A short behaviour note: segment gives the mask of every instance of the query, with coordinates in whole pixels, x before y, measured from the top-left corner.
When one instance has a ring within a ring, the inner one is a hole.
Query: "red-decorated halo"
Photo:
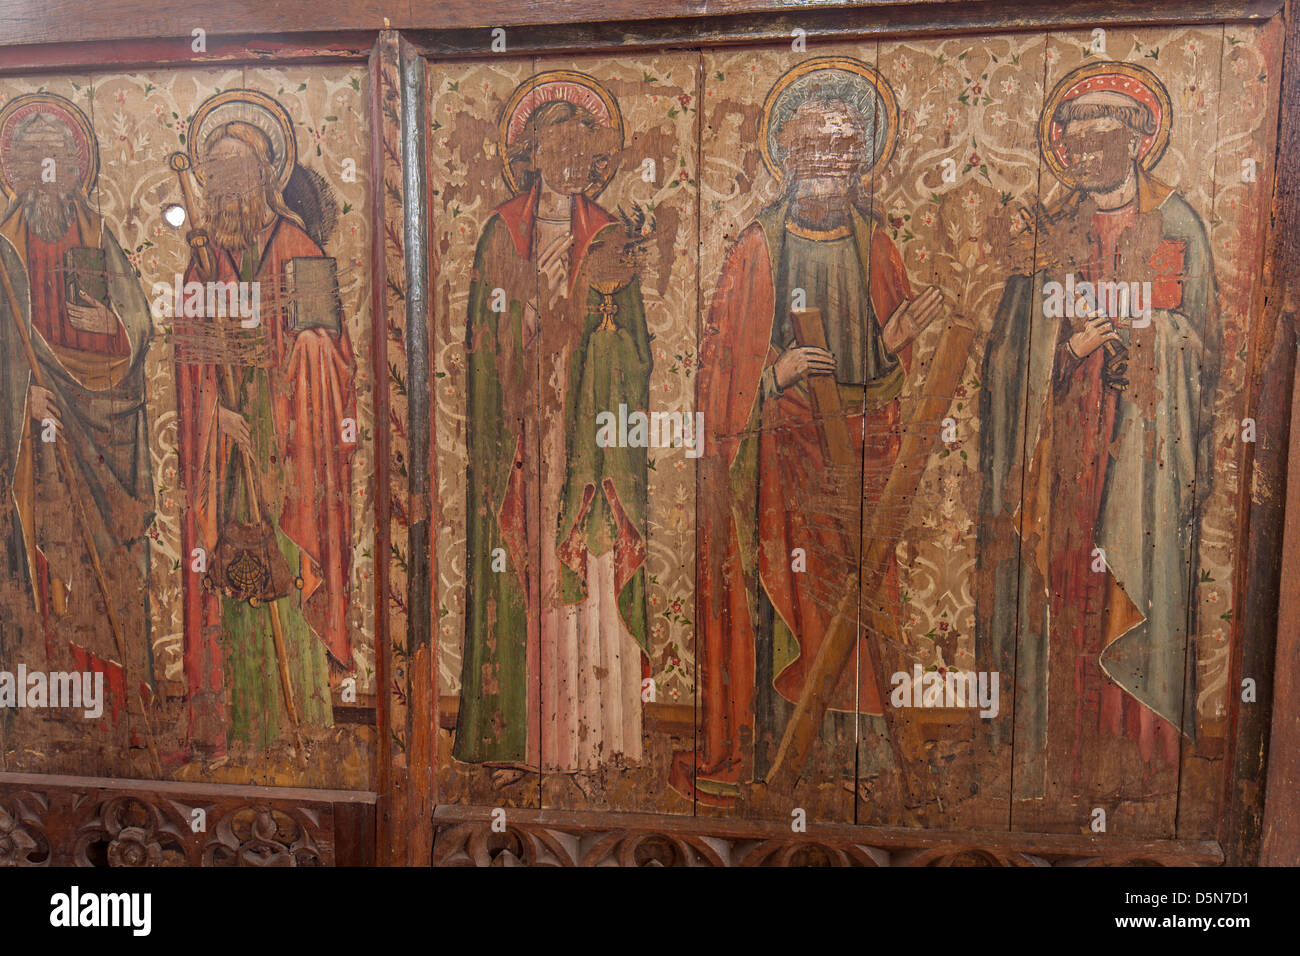
[[[593,115],[600,125],[616,130],[622,143],[624,131],[621,113],[612,94],[593,77],[577,71],[555,70],[537,74],[527,79],[515,89],[503,110],[500,125],[499,152],[503,162],[503,177],[513,193],[519,188],[507,157],[509,147],[515,143],[523,132],[530,117],[536,110],[548,102],[565,101],[582,108]],[[608,178],[586,190],[589,196],[598,193],[609,182]]]
[[[1054,120],[1057,109],[1063,103],[1091,93],[1105,92],[1120,94],[1146,106],[1151,112],[1156,128],[1153,134],[1141,137],[1137,158],[1144,169],[1151,170],[1160,159],[1168,143],[1172,121],[1171,99],[1163,83],[1149,70],[1137,64],[1117,62],[1098,62],[1079,67],[1064,76],[1054,87],[1045,104],[1039,124],[1039,139],[1044,157],[1052,171],[1061,179],[1068,167],[1062,148],[1063,127]]]
[[[98,144],[89,120],[85,113],[67,98],[53,93],[42,92],[21,95],[9,101],[0,112],[0,187],[11,198],[16,194],[7,168],[12,154],[14,133],[20,123],[36,114],[42,114],[61,124],[71,133],[78,156],[77,174],[83,195],[88,196],[95,182],[99,169]]]

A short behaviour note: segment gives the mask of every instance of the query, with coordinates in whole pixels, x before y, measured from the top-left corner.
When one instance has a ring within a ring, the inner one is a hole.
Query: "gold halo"
[[[0,112],[0,186],[9,198],[15,198],[15,191],[5,167],[5,158],[9,152],[14,123],[36,113],[56,116],[71,131],[85,159],[81,180],[82,194],[88,197],[96,181],[99,169],[98,143],[88,117],[69,99],[54,93],[39,92],[20,95],[9,101]]]
[[[785,174],[773,155],[771,138],[775,131],[771,126],[771,118],[780,99],[794,82],[811,73],[825,71],[840,71],[860,76],[873,88],[879,109],[884,119],[883,133],[877,133],[873,147],[875,159],[860,180],[865,185],[882,173],[895,150],[899,125],[899,114],[895,95],[885,78],[873,67],[855,58],[836,56],[825,56],[807,60],[790,69],[774,83],[764,102],[758,130],[758,144],[764,164],[779,183],[784,182]]]
[[[537,74],[523,81],[514,91],[503,109],[499,122],[498,153],[502,161],[503,177],[512,194],[520,193],[520,188],[507,157],[510,144],[510,130],[517,120],[516,115],[528,96],[546,87],[557,87],[565,83],[577,85],[591,92],[603,108],[610,127],[618,133],[620,149],[626,141],[622,117],[616,100],[602,84],[590,75],[576,71],[554,70]],[[601,182],[591,184],[582,191],[590,198],[594,198],[607,186],[614,174],[613,163]],[[522,117],[524,122],[536,106]]]
[[[215,129],[231,121],[243,121],[263,131],[271,141],[275,167],[280,188],[286,187],[297,161],[296,139],[291,118],[284,106],[268,94],[250,89],[229,89],[211,96],[200,105],[190,121],[187,148],[194,174],[200,185],[206,184],[199,153],[205,142],[204,127],[210,125]]]
[[[1088,64],[1072,70],[1059,80],[1045,102],[1038,126],[1038,139],[1042,155],[1055,176],[1068,185],[1068,170],[1055,145],[1059,133],[1053,118],[1061,103],[1094,89],[1121,93],[1145,104],[1152,112],[1157,123],[1157,131],[1151,136],[1143,137],[1141,150],[1138,160],[1145,170],[1150,171],[1160,159],[1168,144],[1172,122],[1172,104],[1167,89],[1153,72],[1137,64],[1107,61]]]

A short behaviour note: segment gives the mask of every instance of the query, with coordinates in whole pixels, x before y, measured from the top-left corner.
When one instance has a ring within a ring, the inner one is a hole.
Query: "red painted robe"
[[[1062,435],[1098,436],[1090,442],[1062,441],[1051,444],[1050,500],[1053,508],[1072,511],[1072,520],[1051,523],[1049,576],[1051,618],[1058,622],[1051,635],[1053,653],[1072,664],[1072,720],[1061,733],[1072,741],[1072,785],[1079,786],[1084,775],[1084,752],[1097,748],[1099,729],[1134,740],[1146,760],[1157,752],[1169,767],[1178,764],[1179,729],[1105,676],[1099,661],[1107,645],[1142,618],[1122,591],[1116,592],[1112,574],[1097,574],[1092,567],[1093,530],[1099,526],[1120,392],[1104,383],[1102,373],[1107,354],[1101,347],[1080,361],[1066,345],[1073,328],[1064,323],[1060,332],[1053,377],[1056,429]],[[1089,282],[1125,280],[1106,264],[1116,262],[1125,232],[1135,227],[1140,214],[1138,199],[1118,210],[1093,212],[1089,233],[1091,255],[1082,275]],[[1164,241],[1152,262],[1153,294],[1149,306],[1154,309],[1178,308],[1182,290],[1176,274],[1183,268],[1183,243]]]
[[[774,686],[785,699],[796,702],[803,689],[805,668],[814,660],[832,615],[823,592],[831,580],[844,580],[820,555],[842,551],[843,536],[824,521],[813,523],[797,503],[824,483],[829,469],[805,388],[793,386],[765,405],[758,446],[758,487],[734,470],[745,435],[752,433],[763,373],[781,354],[770,342],[776,313],[774,265],[763,221],[749,224],[729,253],[710,310],[701,356],[697,410],[703,410],[707,441],[698,465],[697,601],[700,720],[698,753],[676,754],[670,780],[675,789],[706,804],[725,805],[735,798],[735,784],[752,779],[755,728],[756,621],[751,606],[755,583],[745,568],[756,546],[759,583],[799,644],[799,657],[774,678]],[[873,507],[899,447],[897,398],[865,412],[845,416],[856,453],[866,455],[864,507]],[[898,250],[881,229],[870,229],[870,274],[867,282],[873,310],[881,326],[912,293]],[[847,667],[828,707],[837,710],[880,715],[883,705],[864,649],[858,648],[860,700],[855,701],[854,668]],[[747,530],[735,516],[758,507],[758,541],[746,541]],[[892,557],[881,597],[887,607],[897,602],[897,580]],[[806,551],[806,571],[793,572],[790,555],[797,546]],[[784,214],[767,217],[767,230],[784,227]],[[910,347],[898,354],[904,368],[910,360]]]
[[[306,619],[327,650],[332,672],[353,665],[347,618],[351,536],[351,456],[356,445],[342,442],[342,420],[356,417],[352,351],[345,325],[338,335],[319,329],[291,332],[284,294],[286,265],[294,257],[321,257],[324,252],[299,226],[279,217],[259,235],[260,261],[255,274],[261,285],[261,322],[269,340],[272,410],[282,450],[283,499],[277,525],[303,553],[301,596]],[[200,481],[205,467],[215,476],[224,475],[234,444],[218,434],[216,420],[220,388],[215,365],[177,365],[178,451],[181,478],[188,505],[182,514],[182,556],[186,567],[193,547],[215,550],[218,534],[217,496],[221,480]],[[188,685],[190,741],[220,750],[226,740],[220,594],[202,589],[196,575],[186,573],[184,597],[184,665]],[[238,281],[241,254],[216,246],[219,282]],[[185,281],[198,281],[197,266],[191,262]]]

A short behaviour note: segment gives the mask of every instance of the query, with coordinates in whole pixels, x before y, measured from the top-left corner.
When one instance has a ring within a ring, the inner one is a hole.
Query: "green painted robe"
[[[526,330],[526,303],[537,299],[541,285],[531,247],[536,188],[499,207],[485,227],[477,247],[469,297],[466,340],[468,363],[466,508],[467,542],[466,625],[459,710],[453,754],[461,761],[536,765],[541,731],[539,656],[541,604],[540,547],[556,548],[561,560],[558,593],[563,604],[575,604],[587,598],[583,561],[615,549],[617,606],[623,623],[643,650],[646,646],[645,572],[647,448],[599,447],[595,418],[600,411],[647,410],[652,359],[639,286],[634,276],[607,296],[597,292],[592,253],[622,239],[622,232],[610,215],[580,196],[575,198],[569,304],[562,321],[543,319],[540,331]],[[540,379],[551,374],[560,341],[569,343],[563,410],[566,462],[541,461],[540,441],[543,416],[561,411],[543,407]],[[566,468],[557,528],[540,528],[541,472],[550,468]],[[611,330],[600,308],[616,307]]]

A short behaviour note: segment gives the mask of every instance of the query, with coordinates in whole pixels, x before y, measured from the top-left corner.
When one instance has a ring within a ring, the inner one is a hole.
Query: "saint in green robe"
[[[593,567],[612,567],[617,622],[643,650],[646,645],[645,577],[647,458],[646,447],[602,447],[597,440],[597,415],[606,411],[647,411],[652,360],[639,286],[634,275],[611,276],[605,267],[623,232],[606,212],[580,195],[574,197],[569,295],[560,309],[544,312],[538,328],[529,310],[545,280],[538,277],[534,236],[536,188],[501,206],[485,226],[476,251],[468,308],[467,493],[467,619],[454,756],[463,761],[577,770],[561,757],[541,759],[554,751],[549,738],[573,718],[553,697],[547,701],[548,717],[542,720],[543,668],[564,670],[543,642],[544,601],[570,607],[597,597],[587,589]],[[542,515],[556,514],[554,527]],[[619,639],[602,633],[600,641]]]

